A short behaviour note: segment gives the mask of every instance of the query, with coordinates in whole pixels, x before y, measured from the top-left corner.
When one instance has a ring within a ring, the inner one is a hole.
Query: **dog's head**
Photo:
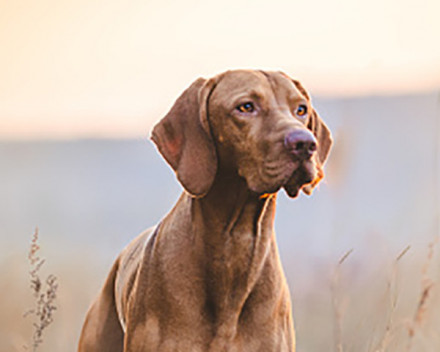
[[[292,198],[301,189],[308,194],[323,176],[322,167],[327,157],[332,142],[330,132],[311,105],[310,97],[300,83],[279,72],[270,72],[243,70],[225,72],[209,80],[198,79],[179,97],[170,111],[154,128],[152,138],[161,153],[176,172],[178,178],[186,190],[194,196],[203,196],[210,190],[219,168],[233,172],[244,178],[250,190],[260,195],[277,192],[282,186]]]

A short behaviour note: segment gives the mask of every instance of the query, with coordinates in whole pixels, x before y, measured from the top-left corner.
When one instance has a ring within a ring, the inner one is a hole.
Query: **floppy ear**
[[[215,85],[213,81],[200,78],[182,93],[166,116],[154,127],[151,137],[160,152],[176,173],[177,177],[187,192],[196,197],[203,197],[209,190],[214,180],[217,170],[217,159],[215,147],[210,130],[207,113],[207,103],[210,94]]]
[[[312,131],[316,138],[318,142],[318,156],[321,167],[325,162],[329,154],[330,149],[333,142],[329,128],[326,125],[319,116],[317,112],[313,109],[312,114],[311,112],[310,120],[308,124],[308,128]]]
[[[318,170],[317,177],[309,184],[304,186],[302,189],[307,195],[310,195],[313,189],[319,182],[324,176],[323,170],[323,166],[328,156],[332,143],[333,143],[330,131],[323,121],[319,116],[315,109],[313,109],[310,115],[309,120],[307,127],[314,135],[318,142],[318,152],[317,150],[318,166],[317,164]],[[291,79],[299,91],[310,101],[310,97],[306,90],[299,81]]]
[[[328,156],[332,143],[332,139],[330,131],[313,108],[310,118],[310,120],[307,127],[312,131],[318,142],[317,161],[317,175],[311,183],[306,185],[302,187],[302,191],[308,195],[310,195],[319,182],[324,178],[323,166]]]
[[[313,109],[311,113],[307,127],[312,131],[314,135],[318,142],[318,156],[321,166],[324,164],[327,158],[332,144],[332,140],[330,131],[314,109]],[[299,81],[292,79],[293,82],[299,91],[310,101],[310,97],[306,90]]]

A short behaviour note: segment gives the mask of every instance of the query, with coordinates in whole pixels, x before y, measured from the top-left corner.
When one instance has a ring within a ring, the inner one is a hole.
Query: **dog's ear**
[[[312,109],[307,126],[307,127],[314,135],[318,142],[318,149],[317,153],[318,163],[318,174],[315,180],[311,183],[303,187],[302,189],[306,194],[310,195],[313,189],[319,182],[324,176],[323,170],[323,166],[328,157],[331,146],[333,142],[332,139],[330,130],[319,116],[315,109]],[[294,84],[300,92],[304,95],[307,100],[311,100],[309,95],[306,90],[299,81],[291,79]]]
[[[187,192],[196,197],[203,197],[209,190],[214,180],[217,170],[217,159],[215,147],[210,130],[207,113],[207,107],[209,96],[215,85],[214,81],[200,78],[182,93],[166,116],[154,127],[151,137],[160,152],[176,173],[177,177]]]
[[[313,109],[309,118],[308,128],[312,131],[318,142],[318,156],[321,166],[323,166],[328,157],[331,146],[333,142],[330,130],[319,116],[317,112]]]
[[[309,184],[304,186],[302,189],[305,194],[310,195],[316,186],[324,177],[323,166],[328,157],[331,146],[333,142],[332,139],[331,134],[329,129],[319,116],[317,112],[313,109],[309,118],[309,121],[307,126],[313,133],[318,142],[317,161],[318,161],[317,166],[318,169],[316,178]]]
[[[318,156],[321,166],[323,166],[328,156],[332,143],[332,139],[330,131],[323,121],[319,116],[317,112],[313,109],[310,115],[308,124],[307,125],[308,129],[311,130],[318,142]],[[309,95],[306,90],[299,81],[292,79],[294,84],[300,92],[304,95],[307,100],[311,100]]]

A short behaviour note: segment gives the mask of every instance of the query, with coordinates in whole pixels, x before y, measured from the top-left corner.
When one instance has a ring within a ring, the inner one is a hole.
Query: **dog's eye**
[[[239,112],[246,113],[251,113],[255,111],[255,107],[253,103],[251,102],[247,102],[242,104],[241,104],[236,107],[236,108]]]
[[[296,111],[296,115],[300,117],[303,117],[307,115],[307,106],[305,105],[299,105]]]

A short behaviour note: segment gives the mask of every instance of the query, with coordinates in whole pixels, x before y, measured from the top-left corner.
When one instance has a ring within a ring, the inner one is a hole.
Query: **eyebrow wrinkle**
[[[289,102],[294,103],[304,103],[308,104],[309,102],[302,96],[289,96],[288,99]]]
[[[272,79],[269,74],[262,70],[258,70],[258,72],[262,73],[266,78],[269,83],[269,84],[271,88],[276,101],[279,106],[280,104],[280,103],[278,99],[277,94],[275,94],[275,85]]]

